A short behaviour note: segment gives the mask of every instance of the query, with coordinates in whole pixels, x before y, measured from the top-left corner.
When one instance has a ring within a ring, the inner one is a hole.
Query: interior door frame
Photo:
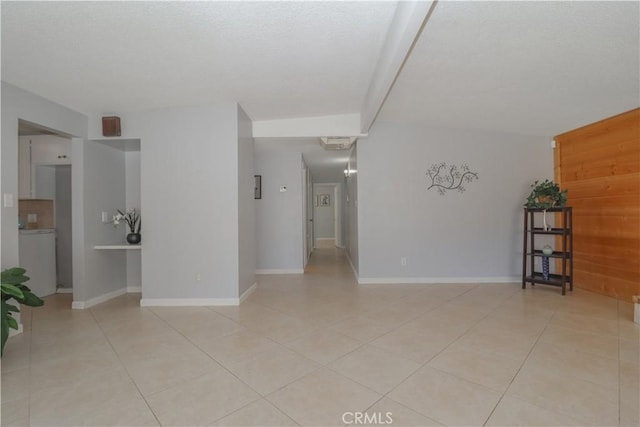
[[[344,247],[344,236],[342,224],[343,216],[343,210],[344,206],[343,202],[344,184],[337,182],[331,182],[329,183],[313,183],[312,186],[313,189],[311,197],[311,209],[314,210],[314,202],[313,198],[315,197],[317,192],[316,187],[321,186],[332,187],[331,194],[333,198],[334,228],[334,238],[335,246],[342,248]],[[315,237],[316,233],[315,228],[317,224],[313,221],[313,247],[316,248],[316,242]]]

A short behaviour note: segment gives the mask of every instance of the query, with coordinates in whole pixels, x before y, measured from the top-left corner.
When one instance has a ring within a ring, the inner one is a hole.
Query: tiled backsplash
[[[19,217],[24,221],[26,229],[51,229],[55,228],[53,200],[39,199],[19,199]],[[35,222],[29,220],[33,220],[35,218]]]

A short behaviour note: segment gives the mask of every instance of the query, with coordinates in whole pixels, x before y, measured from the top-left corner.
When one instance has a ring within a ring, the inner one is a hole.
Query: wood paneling
[[[576,287],[628,300],[634,295],[640,295],[640,109],[636,109],[617,116],[556,136],[555,165],[555,179],[563,189],[568,189],[568,206],[573,206],[574,236],[574,283]]]

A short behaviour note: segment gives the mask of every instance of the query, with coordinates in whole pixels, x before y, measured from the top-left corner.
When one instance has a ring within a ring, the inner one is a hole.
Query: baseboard
[[[463,283],[517,283],[521,281],[521,278],[517,276],[505,277],[416,277],[398,277],[374,278],[358,277],[358,284],[440,284]]]
[[[73,288],[57,288],[56,291],[56,293],[61,294],[72,294],[73,292]]]
[[[96,305],[107,301],[127,293],[127,288],[123,288],[95,297],[85,301],[72,301],[72,309],[87,309]]]
[[[169,306],[173,307],[180,306],[235,306],[239,305],[239,298],[142,298],[140,301],[140,307],[164,307]]]
[[[268,275],[281,274],[304,274],[304,270],[302,269],[258,269],[257,271],[256,269],[256,274]]]
[[[257,282],[256,281],[253,285],[240,295],[239,300],[239,304],[240,304],[247,298],[256,290],[257,286]]]
[[[141,293],[141,286],[127,286],[126,290],[128,294],[129,293]]]

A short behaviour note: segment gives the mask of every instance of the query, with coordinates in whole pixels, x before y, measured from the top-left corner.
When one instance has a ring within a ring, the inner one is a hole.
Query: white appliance
[[[41,297],[56,293],[55,229],[37,229],[33,230],[19,230],[19,265],[26,270],[26,275],[31,279],[24,284],[29,287],[34,294]]]

